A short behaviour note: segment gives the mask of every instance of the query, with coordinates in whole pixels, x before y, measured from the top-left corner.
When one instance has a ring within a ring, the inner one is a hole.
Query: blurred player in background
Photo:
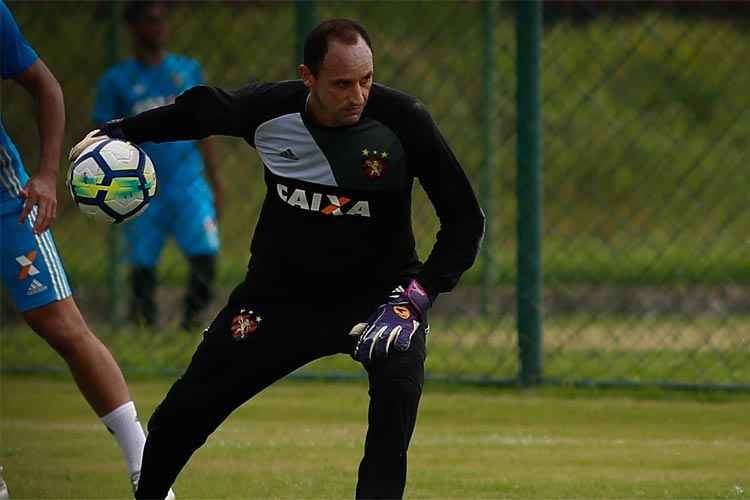
[[[342,18],[322,23],[307,36],[299,80],[255,83],[234,91],[204,86],[194,87],[177,98],[175,103],[103,125],[71,149],[72,157],[103,135],[136,142],[196,139],[219,133],[244,138],[263,159],[267,192],[253,239],[247,275],[209,327],[190,364],[151,417],[137,499],[162,498],[192,454],[233,410],[273,383],[319,357],[348,352],[368,373],[370,402],[363,458],[359,466],[356,498],[401,498],[406,482],[408,446],[415,426],[424,378],[428,310],[440,293],[450,291],[476,258],[485,221],[467,177],[425,107],[412,96],[373,82],[373,58],[369,35],[360,24]],[[423,264],[417,256],[411,222],[411,199],[414,180],[421,182],[441,222],[433,249]]]
[[[158,318],[155,295],[157,280],[157,264],[166,238],[171,234],[189,261],[189,277],[181,327],[188,329],[194,326],[201,312],[211,300],[219,241],[217,222],[223,208],[223,192],[218,173],[218,164],[212,138],[200,140],[158,144],[144,144],[143,148],[154,162],[158,178],[159,192],[145,213],[125,225],[131,268],[131,303],[133,320],[152,327]],[[133,57],[109,69],[99,81],[93,118],[98,125],[112,119],[132,115],[173,102],[176,96],[190,88],[203,83],[202,71],[198,61],[167,52],[164,48],[168,32],[166,3],[157,1],[132,1],[124,6],[124,15],[133,43]],[[208,182],[204,177],[204,164]]]
[[[56,188],[65,121],[63,93],[55,77],[24,38],[7,6],[0,0],[0,69],[3,79],[13,79],[31,95],[35,103],[36,121],[40,137],[40,162],[36,174],[29,178],[16,148],[0,121],[0,208],[1,232],[0,264],[3,282],[7,291],[28,325],[64,358],[82,394],[116,440],[125,456],[133,487],[137,486],[145,437],[121,370],[106,347],[89,329],[74,300],[49,227],[57,216]]]

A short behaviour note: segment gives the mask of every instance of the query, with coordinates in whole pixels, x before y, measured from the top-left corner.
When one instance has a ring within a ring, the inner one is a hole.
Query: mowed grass
[[[747,396],[726,394],[570,391],[559,389],[528,390],[476,388],[427,384],[424,393],[418,423],[411,447],[407,498],[742,498],[750,488],[750,428],[747,424],[750,402]],[[234,413],[195,455],[174,485],[179,498],[352,498],[366,427],[367,392],[364,382],[328,383],[293,380],[280,382]],[[115,445],[67,377],[2,376],[2,412],[0,458],[14,498],[129,498],[130,492],[124,465]],[[168,379],[138,379],[129,383],[144,422],[170,385]]]

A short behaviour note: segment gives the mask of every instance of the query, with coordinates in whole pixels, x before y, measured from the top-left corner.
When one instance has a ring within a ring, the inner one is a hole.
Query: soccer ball
[[[104,139],[83,150],[70,166],[66,183],[75,203],[84,214],[93,218],[111,223],[119,223],[143,213],[156,193],[156,175],[152,161],[142,149],[128,142],[112,139]]]

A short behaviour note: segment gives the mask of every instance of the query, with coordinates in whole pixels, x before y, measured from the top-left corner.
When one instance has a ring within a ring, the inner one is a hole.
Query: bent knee
[[[95,340],[80,312],[72,299],[68,298],[62,301],[55,302],[24,313],[24,317],[28,325],[41,337],[50,344],[53,348],[62,353],[75,349],[83,343]]]

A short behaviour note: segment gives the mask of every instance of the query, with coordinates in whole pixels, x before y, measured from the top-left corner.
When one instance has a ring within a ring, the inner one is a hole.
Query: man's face
[[[167,19],[167,9],[165,5],[157,3],[150,6],[143,11],[139,20],[129,26],[133,36],[137,43],[151,50],[160,50],[165,44],[168,32]]]
[[[305,84],[310,90],[310,110],[314,118],[323,125],[336,127],[356,124],[360,119],[370,93],[373,79],[373,63],[372,52],[364,40],[360,37],[355,45],[348,45],[334,39],[329,42],[327,51],[317,76],[313,75],[305,65],[300,66],[300,72]]]

